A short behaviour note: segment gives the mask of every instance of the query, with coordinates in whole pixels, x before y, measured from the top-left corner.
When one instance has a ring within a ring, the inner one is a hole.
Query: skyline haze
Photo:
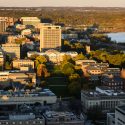
[[[73,1],[69,0],[62,0],[64,1],[58,0],[49,0],[49,2],[46,0],[35,0],[37,1],[31,0],[20,0],[22,1],[18,0],[0,0],[0,7],[49,7],[47,6],[54,7],[66,7],[64,6],[69,7],[125,7],[125,0],[71,0]]]

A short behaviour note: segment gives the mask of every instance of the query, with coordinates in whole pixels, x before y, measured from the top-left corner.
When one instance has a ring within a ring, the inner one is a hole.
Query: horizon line
[[[69,8],[125,8],[125,7],[119,6],[14,6],[16,7],[12,6],[0,6],[0,8],[40,8],[44,7],[53,8],[59,8],[63,7],[64,9],[64,7]]]

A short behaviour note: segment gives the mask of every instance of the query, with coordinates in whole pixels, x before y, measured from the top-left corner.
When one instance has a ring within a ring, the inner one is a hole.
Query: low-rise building
[[[115,125],[115,113],[107,113],[107,125]]]
[[[0,118],[0,125],[30,125],[28,124],[33,125],[45,125],[45,121],[44,117],[40,116],[42,117],[36,117],[35,114],[31,113],[14,113],[12,114],[11,114],[7,115],[9,114],[1,115]]]
[[[19,58],[20,58],[20,45],[19,44],[11,43],[5,43],[7,44],[2,44],[2,49],[4,53],[5,51],[5,54],[9,54],[13,57],[11,58],[16,58],[14,57]]]
[[[4,87],[4,86],[8,86],[11,82],[17,82],[24,85],[26,84],[26,85],[30,84],[35,85],[36,83],[36,73],[27,72],[25,71],[26,72],[18,71],[4,71],[2,72],[1,70],[0,75],[0,85]]]
[[[100,79],[99,75],[90,75],[89,77],[89,81],[93,83],[96,81],[99,81]]]
[[[22,24],[27,25],[32,25],[36,27],[41,21],[40,20],[38,17],[21,17],[21,20]]]
[[[118,106],[115,111],[115,125],[125,125],[125,105],[121,105],[123,106]]]
[[[26,26],[21,24],[18,24],[14,27],[16,27],[16,29],[22,30],[26,28]]]
[[[27,59],[16,59],[18,60],[14,60],[12,63],[13,68],[16,69],[20,69],[22,67],[29,67],[29,69],[33,70],[34,68],[34,61]]]
[[[107,69],[103,74],[103,75],[107,75],[120,76],[120,68],[107,68]]]
[[[77,65],[81,64],[79,65],[86,66],[87,64],[87,66],[92,64],[96,64],[97,62],[94,60],[77,60],[76,63]]]
[[[104,86],[106,86],[112,89],[117,90],[124,90],[125,88],[125,83],[124,83],[122,78],[119,77],[121,76],[115,76],[111,75],[105,76],[107,75],[103,76],[102,76],[101,80],[101,84]]]
[[[121,103],[119,102],[125,100],[125,92],[124,92],[120,90],[116,91],[111,89],[107,87],[96,87],[96,90],[94,91],[86,91],[82,90],[81,93],[81,99],[82,105],[84,112],[88,112],[86,111],[94,109],[99,109],[103,111],[107,111],[106,112],[110,110],[114,110],[116,106],[117,106]]]
[[[93,61],[89,62],[89,59],[88,62],[82,62],[82,70],[85,76],[87,76],[87,74],[90,75],[101,75],[106,71],[109,66],[109,64],[107,63],[97,63]]]
[[[57,99],[56,95],[53,92],[48,89],[47,89],[35,88],[37,89],[28,90],[30,89],[25,90],[21,89],[23,90],[17,90],[13,91],[9,92],[11,91],[7,91],[1,90],[0,93],[0,105],[15,105],[30,104],[40,103],[43,104],[41,105],[52,104],[56,103]]]
[[[21,35],[31,35],[31,33],[32,33],[30,29],[25,29],[21,31]]]
[[[117,107],[116,106],[115,113],[108,113],[107,116],[107,125],[125,125],[125,105],[121,105]]]
[[[78,34],[76,33],[72,33],[68,34],[62,34],[62,39],[78,39]]]
[[[46,123],[46,125],[84,125],[84,120],[77,117],[74,113],[70,112],[64,112],[50,111],[46,111],[44,114],[45,119]]]
[[[29,58],[33,55],[40,55],[44,56],[51,62],[55,63],[59,63],[63,61],[64,54],[65,55],[69,55],[73,58],[77,56],[79,54],[76,52],[72,51],[64,52],[60,52],[56,50],[51,49],[45,52],[41,52],[31,51],[27,53],[27,55]]]
[[[85,68],[87,69],[86,70],[89,75],[99,75],[103,73],[104,71],[99,67],[93,66],[89,66]]]

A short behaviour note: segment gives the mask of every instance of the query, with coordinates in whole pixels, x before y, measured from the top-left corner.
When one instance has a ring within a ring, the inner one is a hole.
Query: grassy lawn
[[[66,77],[49,77],[51,78],[47,78],[46,81],[48,82],[48,86],[58,97],[62,96],[60,97],[67,97],[68,96],[69,97],[68,89],[67,86],[68,82]]]
[[[60,86],[49,86],[50,90],[52,90],[52,92],[53,92],[58,96],[56,97],[61,97],[59,96],[64,97],[69,97],[69,95],[68,90],[66,85],[66,87],[62,86],[64,87]]]
[[[65,77],[50,77],[45,80],[50,84],[48,85],[67,85],[68,83],[67,78]]]

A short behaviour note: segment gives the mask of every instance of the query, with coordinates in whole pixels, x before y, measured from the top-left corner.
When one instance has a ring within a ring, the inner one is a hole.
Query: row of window
[[[28,124],[32,125],[30,124],[34,125],[37,124],[35,125],[41,124],[44,122],[42,121],[22,121],[24,122],[20,121],[15,122],[17,121],[10,122],[12,121],[8,122],[6,121],[2,121],[1,120],[0,125],[6,125],[10,124],[15,125],[24,125],[25,124],[30,125]]]

